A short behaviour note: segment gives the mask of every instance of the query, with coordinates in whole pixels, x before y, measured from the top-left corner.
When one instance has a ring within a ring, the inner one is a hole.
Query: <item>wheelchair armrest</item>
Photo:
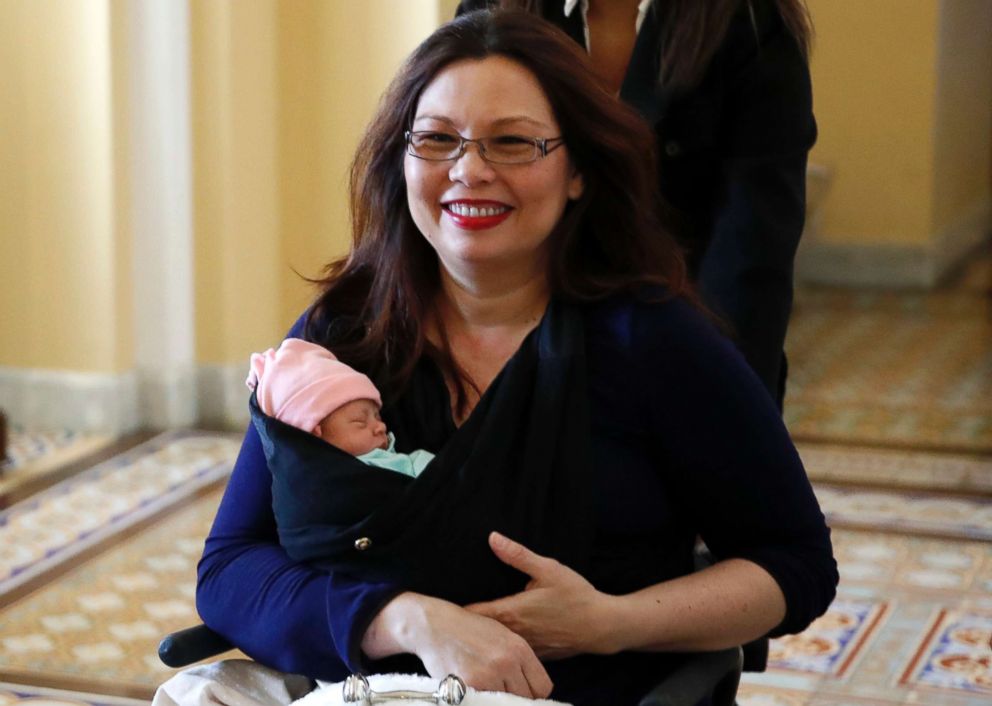
[[[228,640],[212,630],[204,624],[196,625],[167,635],[160,643],[158,649],[158,656],[165,665],[176,668],[184,667],[232,649],[233,645]]]
[[[711,697],[711,706],[734,706],[743,660],[742,651],[739,646],[725,650],[692,654],[641,700],[639,706],[695,706],[706,697]]]

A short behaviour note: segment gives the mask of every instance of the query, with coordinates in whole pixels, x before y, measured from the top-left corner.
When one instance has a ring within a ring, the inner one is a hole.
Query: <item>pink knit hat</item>
[[[288,338],[278,348],[252,354],[250,360],[250,371],[245,385],[255,391],[259,406],[263,412],[290,425],[314,434],[320,422],[333,411],[354,400],[369,399],[381,407],[381,395],[368,377],[336,359],[330,351],[318,345],[300,339]]]

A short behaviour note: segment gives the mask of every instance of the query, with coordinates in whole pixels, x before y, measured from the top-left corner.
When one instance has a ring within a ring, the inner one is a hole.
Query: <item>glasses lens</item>
[[[516,135],[505,135],[485,138],[481,141],[485,148],[486,156],[491,162],[512,164],[517,163],[524,163],[536,160],[539,155],[539,149],[534,139]]]
[[[461,140],[459,136],[453,133],[437,132],[411,132],[409,139],[410,149],[415,156],[430,160],[443,160],[453,158],[458,154]]]

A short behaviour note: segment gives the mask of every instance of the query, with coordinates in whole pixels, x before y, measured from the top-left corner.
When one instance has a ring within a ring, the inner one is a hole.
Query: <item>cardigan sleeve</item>
[[[719,133],[723,157],[715,190],[708,245],[699,262],[698,282],[706,302],[733,325],[738,344],[748,362],[780,405],[784,394],[783,346],[792,305],[794,259],[804,224],[807,155],[816,138],[809,67],[796,42],[769,3],[758,3],[757,25],[737,18],[715,62],[723,82],[723,111]]]
[[[640,371],[636,395],[641,395],[641,409],[647,409],[658,456],[656,464],[675,497],[676,506],[718,559],[739,558],[749,560],[764,568],[780,586],[787,606],[785,619],[771,634],[798,633],[829,607],[839,578],[826,523],[796,450],[770,396],[735,347],[686,304],[678,301],[664,305],[664,317],[642,317],[633,340],[633,355]]]
[[[257,432],[250,424],[199,562],[196,596],[197,609],[204,622],[254,659],[276,669],[322,679],[339,680],[363,667],[359,644],[368,625],[384,604],[400,591],[393,585],[363,582],[346,575],[330,574],[291,559],[279,545],[272,508],[271,478]],[[290,331],[289,336],[302,336],[303,318]]]

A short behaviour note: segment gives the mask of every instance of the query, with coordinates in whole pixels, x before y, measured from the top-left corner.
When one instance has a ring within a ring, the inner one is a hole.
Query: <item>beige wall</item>
[[[831,168],[833,179],[823,215],[821,237],[834,241],[863,242],[924,242],[930,235],[932,197],[933,111],[938,0],[872,0],[868,2],[838,2],[834,0],[809,0],[809,5],[817,29],[812,66],[815,108],[820,134],[810,159]]]
[[[927,250],[939,247],[946,231],[967,220],[990,201],[990,154],[992,91],[992,4],[985,0],[872,0],[868,2],[838,2],[834,0],[808,0],[817,31],[812,66],[815,108],[821,134],[810,158],[832,170],[832,180],[818,234],[821,241],[842,245],[895,246]]]
[[[347,200],[347,170],[357,143],[383,91],[408,53],[437,26],[441,17],[436,0],[405,1],[402,17],[391,0],[356,3],[329,3],[322,0],[307,0],[294,3],[292,12],[281,13],[279,21],[280,59],[280,172],[282,220],[281,309],[282,333],[310,301],[314,290],[297,276],[318,277],[324,264],[347,251],[350,240]]]
[[[992,24],[992,3],[988,0],[942,0],[938,37],[937,79],[934,124],[934,168],[932,173],[934,201],[932,230],[939,234],[988,204],[990,188],[990,164],[992,160]]]
[[[298,276],[316,277],[325,263],[347,251],[349,237],[346,183],[348,162],[379,97],[404,57],[438,24],[437,0],[406,1],[400,13],[392,0],[345,3],[303,0],[291,3],[259,0],[252,3],[192,3],[193,41],[197,355],[200,362],[218,364],[242,362],[250,352],[275,344],[313,296],[313,289]]]
[[[259,0],[248,3],[218,3],[194,2],[191,6],[191,52],[193,129],[194,211],[194,263],[197,360],[204,363],[230,363],[270,341],[279,323],[278,265],[280,260],[277,94],[277,0]]]
[[[3,156],[0,196],[0,273],[4,288],[0,310],[0,365],[117,373],[131,365],[128,293],[130,287],[126,195],[117,191],[127,180],[120,180],[118,160],[127,155],[115,144],[117,74],[111,61],[117,35],[111,30],[123,9],[107,0],[69,3],[53,0],[7,0],[0,4],[0,40],[6,89],[0,92],[0,152]]]
[[[446,21],[452,18],[459,3],[459,0],[439,0],[440,16],[441,21]]]

